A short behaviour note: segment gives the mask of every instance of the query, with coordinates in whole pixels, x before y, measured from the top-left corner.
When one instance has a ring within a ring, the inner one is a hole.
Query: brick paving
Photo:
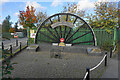
[[[48,51],[40,51],[36,52],[27,50],[23,50],[22,52],[17,55],[13,58],[11,60],[12,62],[16,62],[19,64],[14,65],[14,67],[15,69],[13,70],[11,75],[4,76],[4,77],[8,77],[8,76],[12,78],[83,78],[85,74],[86,70],[87,67],[91,68],[98,64],[101,60],[104,57],[102,56],[91,56],[86,54],[80,53],[74,53],[62,52],[62,59],[51,58],[50,56],[50,52]],[[91,78],[98,78],[103,72],[105,68],[104,65],[104,61],[103,64],[96,69],[95,71],[91,72]]]

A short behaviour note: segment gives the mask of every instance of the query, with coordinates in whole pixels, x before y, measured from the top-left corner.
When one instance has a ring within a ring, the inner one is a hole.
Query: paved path
[[[108,58],[108,66],[106,70],[103,74],[101,78],[118,78],[118,56],[114,56],[113,58]]]
[[[7,40],[3,41],[4,45],[5,50],[6,49],[10,47],[10,45],[15,46],[16,46],[16,39],[10,39],[12,40]],[[24,43],[22,44],[26,43],[27,39],[28,38],[18,38],[18,46],[20,41],[21,42]]]
[[[43,51],[34,52],[25,50],[23,51],[11,60],[12,62],[16,62],[19,63],[15,65],[14,68],[16,68],[12,71],[12,75],[6,75],[11,77],[13,78],[17,78],[15,77],[20,78],[83,78],[85,74],[87,66],[88,67],[90,68],[93,67],[99,63],[103,57],[104,56],[88,56],[87,54],[79,53],[64,53],[63,51],[62,56],[63,56],[62,59],[50,58],[50,54],[47,50],[47,52]],[[104,66],[104,62],[101,66],[92,72],[91,71],[91,76],[92,78],[96,78],[101,74],[97,74],[99,73],[97,72],[102,73],[101,71],[103,71],[105,67]]]

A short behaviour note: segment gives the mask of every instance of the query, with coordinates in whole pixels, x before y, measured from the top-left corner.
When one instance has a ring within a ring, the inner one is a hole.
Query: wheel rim
[[[46,19],[39,27],[36,33],[35,42],[35,43],[39,43],[39,41],[41,42],[56,43],[60,43],[60,39],[63,38],[65,39],[64,43],[69,43],[74,45],[79,44],[84,44],[95,45],[96,47],[96,38],[94,32],[91,27],[91,26],[87,24],[88,23],[83,20],[83,19],[76,15],[69,13],[57,13],[59,14],[55,14]],[[44,38],[41,37],[46,37]]]

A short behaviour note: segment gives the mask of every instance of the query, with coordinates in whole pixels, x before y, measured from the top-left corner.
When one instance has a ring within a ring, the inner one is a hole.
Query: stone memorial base
[[[32,51],[37,52],[39,48],[39,45],[37,44],[32,44],[25,49]]]
[[[100,48],[87,48],[87,51],[88,55],[91,55],[96,56],[94,55],[99,56],[103,55],[103,53]]]

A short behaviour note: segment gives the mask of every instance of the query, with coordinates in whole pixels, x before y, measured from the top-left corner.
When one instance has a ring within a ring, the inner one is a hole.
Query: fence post
[[[105,66],[107,66],[107,52],[104,54],[106,54],[105,61]]]
[[[4,50],[4,45],[2,41],[2,50]]]
[[[21,41],[20,43],[20,53],[21,51]]]
[[[27,41],[27,47],[28,45],[28,39]]]
[[[110,58],[112,58],[112,47],[110,47]]]
[[[86,72],[88,72],[88,74],[86,78],[88,80],[90,80],[90,69],[88,68],[87,67]]]
[[[16,39],[16,46],[18,46],[18,39]]]
[[[12,56],[12,45],[10,45],[10,56]]]

